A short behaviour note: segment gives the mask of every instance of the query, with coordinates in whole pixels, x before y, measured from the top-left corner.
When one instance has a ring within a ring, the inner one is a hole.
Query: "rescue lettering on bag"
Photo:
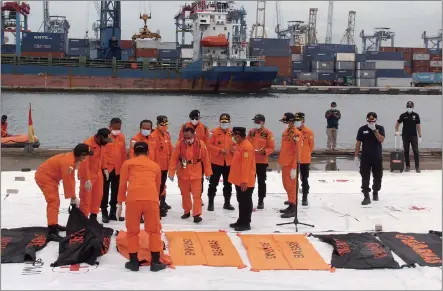
[[[422,242],[418,242],[415,238],[416,237],[405,235],[396,235],[395,237],[399,239],[406,245],[409,247],[421,257],[426,263],[430,264],[434,264],[441,263],[442,261],[429,247],[426,243]]]
[[[365,243],[365,244],[371,252],[373,254],[374,258],[378,259],[383,258],[387,256],[387,254],[384,250],[382,246],[378,243]]]
[[[83,243],[84,239],[84,237],[86,230],[85,228],[84,228],[70,235],[69,245],[71,245],[77,243]]]
[[[336,243],[338,255],[342,256],[351,252],[350,246],[349,245],[346,241],[342,241],[337,239],[334,239]]]
[[[219,242],[220,241],[214,240],[209,240],[208,242],[211,248],[211,250],[214,256],[224,256],[224,254]]]
[[[294,258],[298,258],[300,259],[304,258],[303,252],[301,247],[298,242],[292,241],[286,241],[286,243],[291,250],[292,253]]]
[[[277,259],[276,252],[272,247],[270,243],[266,242],[260,242],[260,247],[261,245],[263,252],[264,250],[265,258],[268,259]]]
[[[35,236],[35,238],[31,240],[31,241],[27,246],[27,247],[31,247],[33,246],[38,248],[44,246],[46,244],[46,240],[47,240],[46,236],[41,234],[34,234]]]
[[[184,247],[184,252],[186,256],[194,256],[196,255],[193,243],[191,239],[183,239]]]
[[[1,237],[1,249],[2,253],[3,251],[6,247],[12,240],[12,238],[10,237]]]
[[[108,237],[104,237],[104,239],[101,250],[101,255],[103,255],[107,253],[109,249],[110,243],[110,238]]]

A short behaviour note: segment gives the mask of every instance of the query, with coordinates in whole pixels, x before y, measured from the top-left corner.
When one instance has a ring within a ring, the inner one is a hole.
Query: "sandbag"
[[[34,262],[36,259],[36,252],[44,248],[48,242],[47,238],[48,228],[46,227],[22,227],[24,228],[5,229],[1,229],[1,263],[22,263],[26,261]]]

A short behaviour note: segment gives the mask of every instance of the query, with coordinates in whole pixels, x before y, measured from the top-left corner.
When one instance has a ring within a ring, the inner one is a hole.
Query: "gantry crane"
[[[340,42],[341,44],[354,45],[355,45],[354,37],[355,27],[355,20],[356,12],[354,11],[349,11],[348,18],[347,27],[342,38]]]
[[[360,37],[362,38],[362,53],[365,53],[367,51],[379,51],[380,47],[383,41],[384,42],[390,40],[391,42],[391,47],[394,47],[394,41],[395,33],[391,31],[390,32],[390,28],[382,27],[380,28],[375,28],[375,32],[371,35],[365,35],[363,29],[360,33]],[[368,40],[370,43],[369,45],[367,42]]]
[[[100,12],[100,46],[98,52],[98,57],[102,59],[111,58],[114,56],[118,58],[118,55],[114,55],[113,51],[118,51],[120,46],[121,36],[121,1],[101,1]]]
[[[439,49],[440,48],[440,44],[442,40],[442,29],[440,29],[439,32],[439,34],[435,36],[427,36],[426,31],[424,31],[422,35],[422,39],[424,40],[424,44],[426,48],[435,48]],[[429,42],[431,42],[432,46],[433,47],[429,47]]]
[[[44,1],[43,4],[43,29],[45,33],[62,33],[66,35],[67,36],[69,32],[70,27],[70,23],[69,22],[66,18],[65,16],[59,16],[55,15],[51,16],[50,13],[49,5],[49,1]]]
[[[332,43],[332,34],[333,16],[333,6],[334,2],[333,1],[329,1],[328,10],[327,27],[325,43],[330,44]]]
[[[257,3],[256,18],[256,22],[252,25],[251,32],[251,37],[258,38],[267,38],[265,23],[266,17],[266,0],[258,0]]]
[[[276,1],[276,24],[275,31],[279,39],[290,39],[290,46],[297,45],[304,45],[307,41],[308,25],[302,24],[305,22],[300,20],[292,21],[287,21],[288,25],[286,29],[282,27],[283,17],[282,19],[281,12],[280,1]]]
[[[318,8],[310,8],[309,13],[308,31],[308,35],[307,44],[317,44],[317,35],[316,24]]]
[[[1,8],[1,44],[4,45],[4,32],[8,32],[15,33],[16,41],[16,55],[19,56],[21,55],[21,32],[28,32],[28,16],[30,13],[30,6],[24,2],[20,3],[16,2],[3,2]],[[8,17],[5,16],[5,11],[8,11]],[[21,20],[21,16],[23,16],[23,21]]]

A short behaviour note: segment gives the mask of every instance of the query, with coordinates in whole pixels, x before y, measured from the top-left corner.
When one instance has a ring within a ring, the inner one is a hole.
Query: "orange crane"
[[[159,33],[154,33],[149,30],[147,26],[147,20],[150,19],[151,19],[151,14],[141,14],[140,17],[144,22],[144,27],[139,30],[141,31],[137,34],[134,34],[132,38],[133,42],[134,41],[137,39],[153,38],[154,39],[161,39],[161,37]]]

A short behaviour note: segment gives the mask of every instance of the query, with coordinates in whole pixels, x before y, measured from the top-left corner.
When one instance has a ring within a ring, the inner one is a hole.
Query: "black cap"
[[[336,102],[331,102],[331,107],[333,107],[337,106]]]
[[[295,121],[295,115],[292,113],[288,112],[284,114],[284,115],[280,121],[284,123],[291,122]]]
[[[221,114],[219,119],[221,123],[229,123],[230,121],[230,115],[226,113],[222,113],[224,114]]]
[[[406,108],[413,108],[414,106],[414,102],[412,101],[408,101],[406,105]]]
[[[243,137],[246,137],[246,128],[242,127],[233,127],[231,134],[232,135],[237,134]]]
[[[1,120],[6,120],[7,119],[7,115],[2,115]]]
[[[192,110],[189,115],[189,118],[191,119],[198,118],[199,120],[200,116],[200,111],[198,110]]]
[[[159,115],[161,116],[157,116],[157,124],[160,125],[167,125],[169,124],[167,116],[163,115]]]
[[[367,120],[376,120],[377,118],[377,114],[374,112],[369,112],[367,115]]]
[[[261,114],[256,114],[252,120],[256,122],[265,122],[265,116]]]
[[[139,154],[145,154],[147,153],[149,148],[147,143],[143,142],[136,142],[134,145],[133,150],[134,148],[134,153]]]
[[[295,113],[295,121],[301,121],[305,120],[305,114],[302,112],[297,112],[299,113]]]
[[[83,155],[87,155],[91,156],[95,153],[90,149],[89,145],[82,143],[80,143],[74,148],[73,152],[75,157],[79,157]]]
[[[96,135],[102,138],[104,141],[109,143],[113,141],[112,140],[109,136],[110,136],[111,132],[108,128],[102,128],[98,130]]]

